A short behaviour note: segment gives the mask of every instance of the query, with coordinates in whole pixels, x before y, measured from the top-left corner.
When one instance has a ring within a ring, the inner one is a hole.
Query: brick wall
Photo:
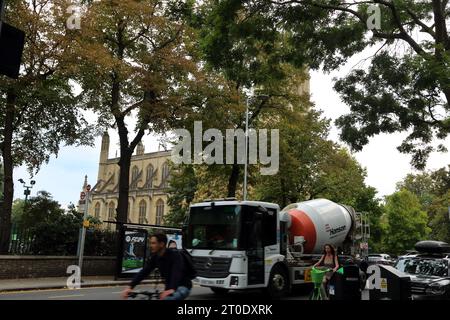
[[[66,272],[69,265],[78,265],[78,260],[76,256],[16,256],[0,255],[0,279],[15,279],[24,278],[47,277],[64,277],[68,275]],[[86,276],[101,276],[114,275],[116,257],[95,257],[85,256],[83,262],[83,268],[82,273]]]

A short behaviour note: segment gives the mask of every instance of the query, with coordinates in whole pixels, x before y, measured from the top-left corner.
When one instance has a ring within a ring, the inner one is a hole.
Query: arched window
[[[139,176],[139,168],[137,166],[133,166],[131,172],[130,189],[137,189],[137,185]]]
[[[168,162],[165,162],[162,167],[162,180],[161,187],[165,188],[166,187],[168,186],[169,171],[169,167],[167,163]]]
[[[137,223],[141,224],[145,223],[145,219],[147,208],[145,200],[141,200],[139,204],[139,222]]]
[[[112,200],[109,204],[108,209],[108,221],[113,221],[115,218],[115,205],[113,201]],[[111,223],[108,223],[107,229],[110,230],[111,228]]]
[[[159,199],[156,204],[156,225],[162,225],[163,221],[164,211],[164,201],[160,199]]]
[[[98,201],[95,205],[94,210],[94,215],[96,218],[100,218],[100,204]]]
[[[115,217],[115,207],[114,202],[111,201],[108,208],[108,220],[112,221]]]
[[[146,173],[146,187],[148,188],[152,188],[153,186],[153,177],[154,169],[152,165],[151,164],[147,166]]]

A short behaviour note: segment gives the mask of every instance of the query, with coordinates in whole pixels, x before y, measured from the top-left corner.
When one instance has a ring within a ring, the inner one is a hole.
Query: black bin
[[[361,300],[361,293],[360,280],[359,267],[356,265],[349,265],[343,267],[343,274],[337,273],[337,272],[331,277],[329,285],[329,294],[330,300]]]

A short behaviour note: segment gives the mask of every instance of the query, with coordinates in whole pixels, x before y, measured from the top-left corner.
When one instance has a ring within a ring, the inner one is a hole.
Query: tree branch
[[[133,151],[137,145],[141,140],[145,133],[145,128],[141,127],[133,140],[130,145],[130,150]]]
[[[400,31],[401,39],[405,40],[412,48],[416,53],[422,56],[426,54],[426,53],[414,39],[408,34],[404,28],[400,18],[399,14],[395,5],[394,2],[389,2],[382,0],[374,0],[375,3],[383,4],[383,5],[388,7],[391,11],[393,15],[393,17]]]
[[[448,50],[450,49],[450,45],[449,36],[447,30],[446,22],[445,17],[445,7],[440,0],[432,0],[433,10],[434,16],[434,20],[436,35],[435,39],[437,44],[443,44],[445,49]]]
[[[442,122],[438,120],[437,120],[434,115],[431,108],[430,104],[429,103],[427,107],[431,118],[434,120],[432,124],[439,124]]]
[[[436,37],[436,35],[432,28],[428,26],[417,17],[411,9],[407,8],[406,9],[407,13],[408,13],[416,24],[422,27],[423,30],[429,34],[434,38]]]
[[[122,112],[122,116],[124,116],[124,117],[130,112],[136,108],[140,107],[144,101],[140,101],[128,107],[123,111]]]
[[[293,0],[291,1],[278,2],[276,1],[270,1],[270,3],[277,5],[283,5],[296,3],[294,4],[300,4],[309,5],[320,8],[332,10],[337,10],[346,12],[350,13],[355,16],[363,23],[365,23],[365,20],[363,16],[356,11],[348,8],[338,6],[328,5],[316,3],[312,1]]]

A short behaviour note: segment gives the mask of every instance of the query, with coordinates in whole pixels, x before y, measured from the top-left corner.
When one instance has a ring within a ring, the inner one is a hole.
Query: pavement
[[[38,278],[14,279],[0,280],[0,292],[22,291],[35,290],[62,289],[67,288],[67,281],[68,277],[52,277],[50,278]],[[85,288],[94,287],[105,287],[127,285],[131,280],[115,280],[114,277],[108,276],[86,276],[82,278],[81,287]],[[150,284],[155,282],[155,280],[144,280],[142,284]]]

